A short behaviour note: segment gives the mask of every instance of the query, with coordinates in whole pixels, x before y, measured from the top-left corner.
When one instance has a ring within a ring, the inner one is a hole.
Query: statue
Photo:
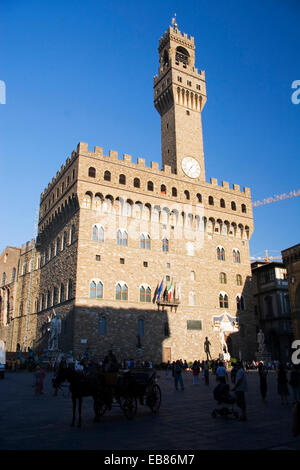
[[[225,338],[224,331],[221,325],[220,327],[220,331],[219,336],[221,344],[222,352],[223,357],[225,361],[229,361],[231,356],[230,355],[229,353],[227,344]]]
[[[48,350],[55,351],[59,350],[58,349],[58,339],[59,335],[61,332],[61,316],[58,312],[58,314],[56,314],[53,308],[53,314],[52,319],[47,319],[50,323],[48,345]]]
[[[264,338],[264,334],[262,330],[260,329],[257,335],[258,349],[258,351],[259,353],[263,353],[265,349]]]
[[[208,337],[205,338],[204,346],[204,350],[206,354],[207,358],[207,360],[212,359],[211,357],[210,348],[211,343],[210,342],[208,339]]]

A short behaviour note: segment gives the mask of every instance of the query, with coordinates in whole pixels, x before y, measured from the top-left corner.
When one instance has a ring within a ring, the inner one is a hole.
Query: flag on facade
[[[173,280],[172,280],[170,285],[168,289],[168,300],[170,301],[171,299],[173,287]]]
[[[157,285],[154,293],[152,302],[155,303],[158,293],[159,287],[159,282]]]
[[[160,300],[160,296],[163,288],[163,280],[162,280],[160,285],[158,289],[157,300],[157,301]]]

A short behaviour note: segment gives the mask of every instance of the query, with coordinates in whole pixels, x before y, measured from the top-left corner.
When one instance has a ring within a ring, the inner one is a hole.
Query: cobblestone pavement
[[[213,399],[212,391],[215,385],[215,377],[211,375],[209,387],[205,386],[200,379],[200,385],[192,385],[192,377],[190,371],[184,374],[185,391],[175,391],[173,381],[166,379],[164,372],[160,371],[158,382],[162,390],[162,402],[159,414],[155,415],[145,406],[138,406],[138,413],[133,421],[128,421],[118,407],[106,413],[99,423],[93,423],[93,403],[91,398],[84,398],[83,404],[81,428],[71,428],[72,400],[61,394],[54,398],[51,382],[51,373],[46,374],[44,395],[34,396],[33,375],[27,372],[7,373],[4,380],[0,380],[0,450],[53,450],[164,450],[263,449],[300,449],[300,437],[294,438],[291,433],[291,405],[282,407],[276,387],[276,373],[269,372],[267,403],[261,403],[257,371],[247,372],[249,389],[247,396],[248,422],[240,422],[232,419],[212,418],[210,413],[216,404]]]

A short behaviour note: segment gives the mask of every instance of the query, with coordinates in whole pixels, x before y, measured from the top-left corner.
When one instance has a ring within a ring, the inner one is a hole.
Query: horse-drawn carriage
[[[158,412],[161,402],[161,391],[159,386],[156,382],[156,372],[152,369],[136,369],[113,372],[107,372],[97,371],[91,374],[87,374],[68,368],[64,368],[59,371],[56,377],[53,381],[53,384],[56,389],[66,380],[70,383],[70,387],[73,403],[73,416],[72,425],[75,425],[76,400],[79,399],[79,418],[78,425],[81,426],[81,410],[82,398],[85,396],[92,396],[94,401],[95,421],[99,421],[101,416],[107,411],[117,406],[121,408],[127,419],[133,419],[137,411],[137,404],[148,406],[153,413]]]

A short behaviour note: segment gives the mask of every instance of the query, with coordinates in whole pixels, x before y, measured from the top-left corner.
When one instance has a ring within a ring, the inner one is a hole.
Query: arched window
[[[168,239],[164,238],[162,241],[162,251],[164,252],[168,252],[169,250],[169,243]]]
[[[236,298],[237,310],[242,311],[244,310],[244,297],[242,295],[238,295]]]
[[[190,200],[190,195],[189,191],[185,190],[184,193],[186,200]]]
[[[140,248],[145,249],[151,250],[150,249],[150,236],[147,234],[141,234],[140,239]]]
[[[177,197],[177,189],[174,187],[172,187],[172,195],[173,197]]]
[[[7,273],[3,272],[2,277],[2,286],[4,286],[6,282],[6,274]]]
[[[58,302],[58,291],[57,287],[54,287],[53,290],[53,305],[56,305]]]
[[[225,208],[226,207],[225,204],[225,200],[224,199],[220,199],[220,206],[221,208]]]
[[[161,194],[167,195],[165,194],[167,193],[166,186],[165,185],[161,185]]]
[[[65,291],[64,286],[65,285],[61,284],[60,291],[60,303],[64,302],[65,300]]]
[[[91,208],[92,200],[92,196],[88,193],[86,193],[83,199],[83,206],[82,204],[83,208],[91,209],[89,208]]]
[[[90,284],[90,298],[96,298],[96,284],[93,280]]]
[[[120,230],[120,228],[117,232],[117,244],[121,246],[128,246],[128,235],[126,231],[124,230]]]
[[[119,184],[121,184],[125,185],[126,183],[126,176],[124,174],[120,174],[122,175],[119,175]]]
[[[102,317],[100,320],[100,335],[101,335],[105,336],[107,332],[107,321],[105,317]]]
[[[225,293],[220,293],[219,296],[219,307],[222,308],[228,308],[228,295]]]
[[[221,272],[219,276],[220,280],[221,285],[222,284],[226,284],[227,282],[227,278],[226,273]]]
[[[211,196],[210,195],[208,199],[209,205],[212,205],[213,207],[214,203],[214,198]]]
[[[148,287],[141,286],[140,289],[140,302],[146,302],[150,303],[151,301],[151,289],[148,285]]]
[[[27,264],[28,263],[24,262],[22,268],[22,275],[25,275],[27,270]]]
[[[67,245],[67,232],[65,231],[63,235],[63,241],[62,250],[64,250]]]
[[[111,181],[111,174],[107,169],[104,173],[104,180],[107,181]]]
[[[101,281],[98,281],[96,287],[96,298],[99,298],[97,299],[103,298],[103,285]]]
[[[70,279],[69,278],[68,285],[67,300],[70,300],[72,297],[72,280]]]
[[[134,187],[136,188],[140,188],[140,179],[138,178],[134,178]]]
[[[122,286],[119,282],[116,286],[116,300],[128,300],[128,286],[124,283],[122,283]]]
[[[240,258],[240,254],[239,250],[235,249],[233,249],[233,262],[235,263],[239,263],[241,262]]]
[[[202,203],[202,196],[199,192],[196,197],[197,197],[199,203]]]
[[[217,247],[217,259],[220,260],[225,261],[225,251],[223,247]]]
[[[243,203],[241,206],[242,213],[246,213],[247,212],[246,207],[245,203],[244,205]]]
[[[14,267],[12,271],[11,282],[15,282],[16,276],[16,268]]]
[[[236,274],[236,282],[238,286],[241,286],[242,284],[242,277],[239,273],[237,276]]]
[[[22,316],[23,314],[23,302],[20,302],[19,311],[19,316]]]
[[[190,279],[194,281],[195,279],[195,272],[193,271],[191,271],[190,275]]]
[[[142,319],[138,319],[138,334],[139,336],[143,336],[144,334],[144,320]]]
[[[73,225],[71,226],[70,239],[70,243],[72,244],[75,240],[75,225]]]
[[[175,57],[176,65],[179,65],[179,63],[182,63],[185,69],[188,64],[189,58],[189,54],[187,50],[183,47],[182,46],[178,46],[176,49],[176,55]]]
[[[189,295],[189,306],[195,306],[196,304],[196,294],[194,292],[190,292]]]
[[[94,225],[93,227],[92,234],[92,240],[94,241],[103,242],[104,240],[104,231],[103,227],[98,225]]]
[[[94,167],[90,167],[88,171],[88,176],[91,177],[95,178],[96,176],[96,169]]]
[[[56,240],[56,256],[59,252],[60,250],[60,245],[61,241],[59,236]]]
[[[233,200],[231,203],[231,209],[235,211],[236,211],[236,204]]]
[[[147,186],[148,191],[154,191],[154,186],[152,181],[148,181]]]

